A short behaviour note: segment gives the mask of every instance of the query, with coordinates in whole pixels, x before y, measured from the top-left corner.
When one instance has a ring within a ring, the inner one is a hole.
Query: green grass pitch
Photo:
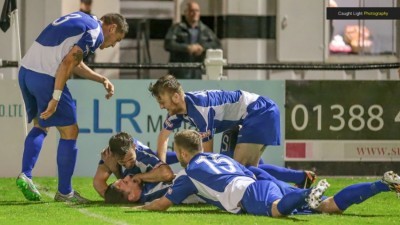
[[[20,225],[24,224],[35,225],[58,224],[89,225],[112,224],[121,225],[125,224],[170,225],[225,224],[229,225],[236,224],[242,225],[253,224],[331,224],[337,225],[342,224],[400,224],[400,201],[393,192],[379,194],[359,205],[352,206],[342,215],[300,215],[277,219],[258,216],[229,214],[209,205],[195,205],[175,206],[163,213],[132,210],[126,207],[113,205],[104,205],[99,197],[91,187],[92,178],[73,178],[74,186],[82,195],[91,199],[93,203],[85,205],[72,205],[54,202],[52,198],[57,186],[56,178],[34,178],[34,182],[40,185],[43,200],[39,202],[27,202],[16,186],[14,178],[0,178],[0,225]],[[332,195],[347,185],[359,182],[370,182],[376,179],[360,178],[327,178],[331,185],[326,194]]]

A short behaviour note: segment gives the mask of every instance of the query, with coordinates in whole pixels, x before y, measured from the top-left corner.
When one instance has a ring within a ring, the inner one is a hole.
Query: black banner
[[[394,81],[286,81],[286,111],[285,115],[286,123],[286,139],[291,140],[297,139],[328,140],[400,140],[400,82]]]
[[[327,19],[349,20],[354,19],[366,19],[387,20],[395,20],[400,19],[400,8],[396,7],[327,7]]]

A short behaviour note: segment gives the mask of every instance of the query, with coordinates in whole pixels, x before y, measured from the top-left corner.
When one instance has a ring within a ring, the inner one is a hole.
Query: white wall
[[[0,177],[16,177],[21,169],[21,165],[24,140],[26,135],[25,128],[25,114],[18,84],[16,80],[17,74],[17,68],[11,69],[0,69],[0,73],[4,74],[3,79],[0,78],[0,104],[5,111],[0,114],[0,143],[2,143],[0,162]],[[38,34],[48,22],[57,14],[57,9],[58,1],[45,0],[35,1],[17,1],[17,5],[20,15],[20,26],[22,50],[23,55]],[[33,173],[34,176],[57,176],[55,156],[57,146],[56,141],[56,133],[52,129],[47,137],[39,159]],[[18,60],[17,43],[14,27],[12,26],[7,32],[0,34],[0,58],[8,60]],[[18,111],[17,115],[13,114],[13,109],[14,105],[18,105]],[[0,0],[0,6],[3,6],[5,0]],[[28,132],[32,126],[28,125]],[[27,28],[25,31],[23,27]]]

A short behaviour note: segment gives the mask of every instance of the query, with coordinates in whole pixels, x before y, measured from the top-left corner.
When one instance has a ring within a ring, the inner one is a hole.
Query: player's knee
[[[276,201],[272,203],[271,210],[271,217],[277,218],[278,217],[282,217],[286,215],[283,215],[279,212],[278,207],[277,207],[280,200],[276,200]]]
[[[47,133],[48,133],[49,129],[50,128],[42,127],[41,126],[37,124],[38,125],[35,125],[33,126],[42,130]]]
[[[61,138],[63,139],[72,140],[76,140],[78,136],[79,132],[79,128],[75,123],[74,125],[63,127],[57,127],[58,131],[59,130]]]

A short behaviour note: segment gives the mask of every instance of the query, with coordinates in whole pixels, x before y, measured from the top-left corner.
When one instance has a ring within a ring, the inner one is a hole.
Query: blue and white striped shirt
[[[188,123],[195,128],[202,135],[204,143],[205,142],[212,139],[214,134],[222,132],[227,130],[242,122],[245,117],[250,113],[249,106],[257,101],[260,96],[256,94],[240,90],[233,91],[213,90],[207,90],[203,91],[189,92],[185,93],[185,99],[187,110],[187,114],[185,115],[179,114],[171,116],[168,115],[164,123],[163,127],[168,130],[172,130],[180,127],[182,122]],[[265,103],[262,107],[268,108],[274,104],[269,98],[266,105]]]
[[[30,70],[40,73],[49,75],[54,77],[59,66],[64,58],[74,45],[78,45],[82,50],[85,57],[89,52],[93,52],[103,43],[104,39],[100,21],[94,16],[78,11],[61,17],[57,19],[50,24],[43,30],[24,56],[21,62],[22,66]]]

